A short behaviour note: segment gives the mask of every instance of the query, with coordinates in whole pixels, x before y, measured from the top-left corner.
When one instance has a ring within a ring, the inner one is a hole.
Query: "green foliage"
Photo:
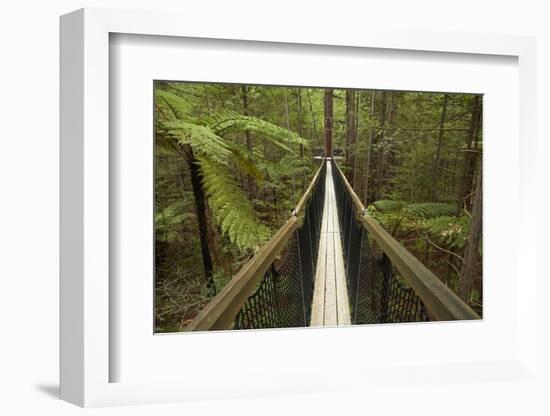
[[[299,171],[300,165],[292,162],[296,159],[284,158],[278,161],[273,161],[266,159],[262,159],[258,160],[257,164],[259,169],[263,172],[265,176],[269,177],[272,181],[276,182],[284,177],[299,176]]]
[[[231,157],[232,153],[228,145],[223,140],[223,139],[214,133],[207,127],[180,120],[170,121],[161,123],[161,127],[163,128],[165,137],[173,139],[181,145],[188,145],[202,154],[219,163],[224,164],[228,164]]]
[[[410,204],[404,207],[404,209],[410,215],[427,219],[442,216],[448,216],[453,215],[456,211],[456,205],[454,204],[431,202],[427,203],[420,203]]]
[[[209,203],[215,218],[223,233],[228,235],[231,241],[235,243],[241,248],[255,248],[269,238],[270,234],[269,229],[264,225],[258,222],[252,204],[243,192],[231,171],[223,168],[218,164],[204,157],[198,159],[205,189],[208,196]]]
[[[232,159],[238,169],[242,172],[252,177],[258,182],[262,182],[264,179],[264,175],[257,165],[245,149],[241,148],[237,145],[233,145],[230,149],[232,153]]]
[[[186,212],[183,201],[177,201],[155,214],[155,226],[157,233],[164,236],[164,239],[168,241],[174,241],[177,237],[177,229],[175,226],[181,226],[185,220],[195,220],[196,217],[194,213]]]
[[[155,223],[158,227],[162,227],[164,225],[171,225],[180,224],[183,218],[183,201],[177,201],[159,212],[155,216]]]
[[[299,163],[295,164],[296,156],[286,161],[271,162],[263,157],[253,157],[242,145],[226,139],[228,135],[245,131],[250,131],[289,153],[296,154],[287,145],[307,145],[306,141],[294,133],[259,118],[241,115],[233,111],[221,111],[194,121],[188,114],[189,106],[185,99],[176,94],[162,90],[157,90],[157,107],[163,109],[159,123],[159,131],[165,139],[171,140],[180,145],[190,146],[195,153],[199,165],[205,191],[216,222],[225,235],[242,250],[255,249],[270,237],[270,230],[260,220],[246,193],[241,187],[233,166],[239,171],[254,178],[258,182],[263,181],[266,174],[276,178],[284,171],[288,174],[303,173],[305,168]]]
[[[376,213],[396,213],[400,216],[408,216],[414,218],[420,218],[425,219],[443,216],[452,216],[456,211],[456,204],[433,202],[408,204],[402,201],[385,200],[374,201],[371,212],[376,216]]]
[[[259,118],[242,115],[233,111],[224,111],[209,116],[202,119],[202,122],[206,125],[216,134],[223,136],[238,132],[247,131],[253,132],[263,137],[288,152],[295,154],[295,151],[288,147],[289,144],[299,145],[300,144],[307,146],[308,142],[300,137],[295,133]]]
[[[455,204],[437,203],[420,203],[408,204],[402,201],[384,200],[380,200],[375,202],[367,208],[368,214],[378,222],[395,237],[403,236],[415,231],[425,231],[440,244],[450,248],[452,247],[463,248],[469,231],[469,217],[463,217],[458,218],[453,216],[456,209]]]
[[[466,244],[470,229],[470,218],[466,216],[457,217],[453,216],[442,216],[438,217],[432,218],[423,221],[422,225],[425,231],[438,244],[448,248],[463,248]]]
[[[383,208],[380,210],[377,208],[376,203],[367,207],[367,213],[392,235],[396,238],[402,237],[415,230],[417,226],[415,219],[410,216],[404,211],[398,208],[394,208],[398,205],[392,205],[391,202],[395,202],[397,201],[382,200],[376,202],[387,202],[387,205],[385,203],[379,204]],[[392,208],[393,209],[385,209],[387,206]]]
[[[413,217],[426,218],[432,218],[447,215],[453,215],[456,211],[456,205],[454,204],[434,202],[416,203],[409,204],[403,201],[389,200],[378,200],[372,204],[376,211],[381,213],[398,212],[402,211],[402,215],[408,215]]]
[[[387,212],[398,211],[402,209],[405,203],[401,201],[385,200],[374,201],[373,205],[376,209],[377,211],[382,212]]]
[[[171,92],[157,88],[155,91],[155,100],[159,114],[164,120],[173,120],[177,119],[182,120],[189,118],[190,106],[189,102],[183,99],[179,96]]]

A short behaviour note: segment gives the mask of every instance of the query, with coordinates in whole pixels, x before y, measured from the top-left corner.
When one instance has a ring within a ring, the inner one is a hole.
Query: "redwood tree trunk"
[[[332,157],[332,136],[333,114],[333,89],[325,89],[324,102],[324,106],[325,124],[324,128],[325,132],[325,157]]]
[[[479,247],[482,235],[482,168],[480,164],[477,175],[476,184],[476,189],[473,201],[473,207],[472,212],[470,233],[468,239],[463,262],[459,279],[458,289],[459,295],[465,302],[469,301],[476,270],[476,264],[479,253]]]
[[[210,253],[208,239],[209,241],[208,225],[205,195],[202,183],[202,178],[197,161],[194,156],[192,149],[188,148],[186,151],[188,158],[192,187],[195,203],[199,232],[199,237],[200,241],[204,272],[207,288],[211,295],[216,294],[216,289],[213,274],[213,265]]]
[[[312,127],[314,139],[315,147],[319,146],[319,149],[321,146],[320,139],[318,134],[315,113],[314,111],[310,93],[309,88],[306,89],[306,90],[312,122]],[[318,156],[317,151],[314,151],[314,156]]]

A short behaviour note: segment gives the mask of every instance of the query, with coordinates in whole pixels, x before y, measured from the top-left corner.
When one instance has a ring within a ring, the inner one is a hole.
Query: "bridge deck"
[[[327,160],[327,165],[325,189],[325,197],[316,273],[310,326],[327,326],[350,325],[350,315],[341,239],[331,162]]]

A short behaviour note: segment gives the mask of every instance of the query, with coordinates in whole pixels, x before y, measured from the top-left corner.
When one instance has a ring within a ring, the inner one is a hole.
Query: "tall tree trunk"
[[[477,137],[478,137],[481,125],[481,97],[476,95],[472,100],[472,106],[470,122],[468,133],[466,140],[466,148],[464,154],[464,160],[462,174],[459,180],[459,187],[457,199],[457,216],[461,215],[464,206],[470,206],[466,200],[468,194],[472,188],[473,174],[475,167],[476,158],[473,152],[473,142],[477,143]]]
[[[446,118],[448,99],[449,95],[445,94],[443,100],[442,110],[440,118],[438,138],[436,154],[432,176],[431,200],[434,201],[436,200],[436,195],[439,173],[441,162],[441,153],[444,135],[444,130]]]
[[[324,117],[325,123],[324,127],[325,133],[325,157],[332,157],[332,136],[333,114],[333,89],[325,89],[324,100]]]
[[[193,193],[195,201],[196,212],[199,230],[199,235],[205,278],[207,287],[210,294],[213,295],[216,293],[216,288],[213,273],[213,265],[210,253],[208,239],[209,239],[207,214],[206,207],[206,202],[204,190],[202,184],[202,178],[197,161],[194,156],[193,152],[191,148],[187,148],[186,151],[188,158]]]
[[[312,102],[309,88],[306,88],[309,105],[312,121],[312,126],[315,146],[320,146],[319,137],[317,129],[317,126],[315,114]]]
[[[470,232],[468,239],[463,262],[460,274],[458,288],[458,294],[465,302],[469,301],[470,296],[475,274],[480,242],[482,237],[482,167],[480,163],[476,180],[476,190],[473,199],[473,205]]]
[[[248,91],[248,87],[245,85],[241,85],[241,95],[242,99],[243,113],[246,116],[250,115],[249,114]],[[256,198],[256,189],[255,185],[254,180],[251,175],[246,175],[246,180],[248,193],[252,198]],[[253,152],[252,145],[252,141],[250,133],[248,130],[245,131],[246,145],[250,157],[252,157]]]
[[[348,168],[348,178],[351,185],[353,186],[355,159],[355,146],[357,138],[357,131],[356,94],[354,90],[347,89],[346,92],[346,160]]]

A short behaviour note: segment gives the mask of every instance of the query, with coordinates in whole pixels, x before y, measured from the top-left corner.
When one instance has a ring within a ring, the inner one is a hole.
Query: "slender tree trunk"
[[[466,200],[468,194],[472,188],[473,172],[475,168],[475,158],[472,151],[474,140],[477,144],[477,137],[479,133],[481,124],[481,100],[480,96],[474,96],[472,102],[472,108],[468,135],[466,141],[466,148],[464,154],[464,160],[462,174],[459,180],[459,187],[457,199],[457,216],[461,215],[464,205],[469,206]]]
[[[308,99],[311,116],[312,120],[312,124],[314,139],[315,146],[319,146],[320,145],[318,132],[317,130],[317,126],[315,114],[312,102],[309,88],[306,89]]]
[[[473,199],[473,205],[470,232],[468,239],[463,262],[460,273],[458,289],[458,294],[465,302],[469,302],[476,269],[476,265],[479,252],[479,247],[482,236],[482,168],[480,164],[478,171],[476,182],[476,190]]]
[[[241,85],[241,92],[243,111],[243,115],[248,116],[249,115],[248,94],[248,87],[245,85]],[[251,175],[246,175],[246,180],[248,193],[252,198],[256,198],[256,189],[255,185],[254,180]],[[252,141],[250,133],[247,129],[245,132],[246,144],[247,150],[251,158],[253,153]]]
[[[436,201],[436,195],[439,173],[441,162],[441,153],[444,135],[444,130],[446,118],[448,99],[449,96],[446,93],[444,96],[441,114],[440,118],[438,138],[436,154],[432,176],[432,180],[431,197],[432,201]]]
[[[204,190],[202,184],[202,176],[200,172],[199,167],[193,153],[192,149],[188,148],[186,151],[188,158],[193,193],[194,197],[199,231],[199,235],[205,278],[207,287],[211,295],[215,295],[216,291],[215,283],[213,275],[213,265],[210,253],[208,239],[209,239],[207,214],[206,207],[206,202]]]
[[[324,127],[325,133],[325,157],[332,157],[332,140],[333,112],[333,89],[325,89],[324,102],[324,111],[325,123]]]
[[[352,186],[354,185],[353,180],[354,176],[355,156],[354,149],[355,151],[355,145],[357,138],[357,127],[356,98],[356,94],[354,90],[347,89],[346,92],[346,160],[348,168],[348,178]]]
[[[473,191],[474,183],[474,178],[476,173],[476,169],[478,162],[478,158],[481,157],[481,152],[477,150],[481,133],[482,123],[482,118],[481,105],[478,105],[477,115],[476,120],[476,130],[473,136],[473,151],[471,152],[470,161],[467,173],[467,182],[468,186],[467,191],[470,195],[470,196],[466,198],[466,206],[469,210],[473,209],[473,199],[471,195]],[[481,159],[479,163],[483,163]]]

